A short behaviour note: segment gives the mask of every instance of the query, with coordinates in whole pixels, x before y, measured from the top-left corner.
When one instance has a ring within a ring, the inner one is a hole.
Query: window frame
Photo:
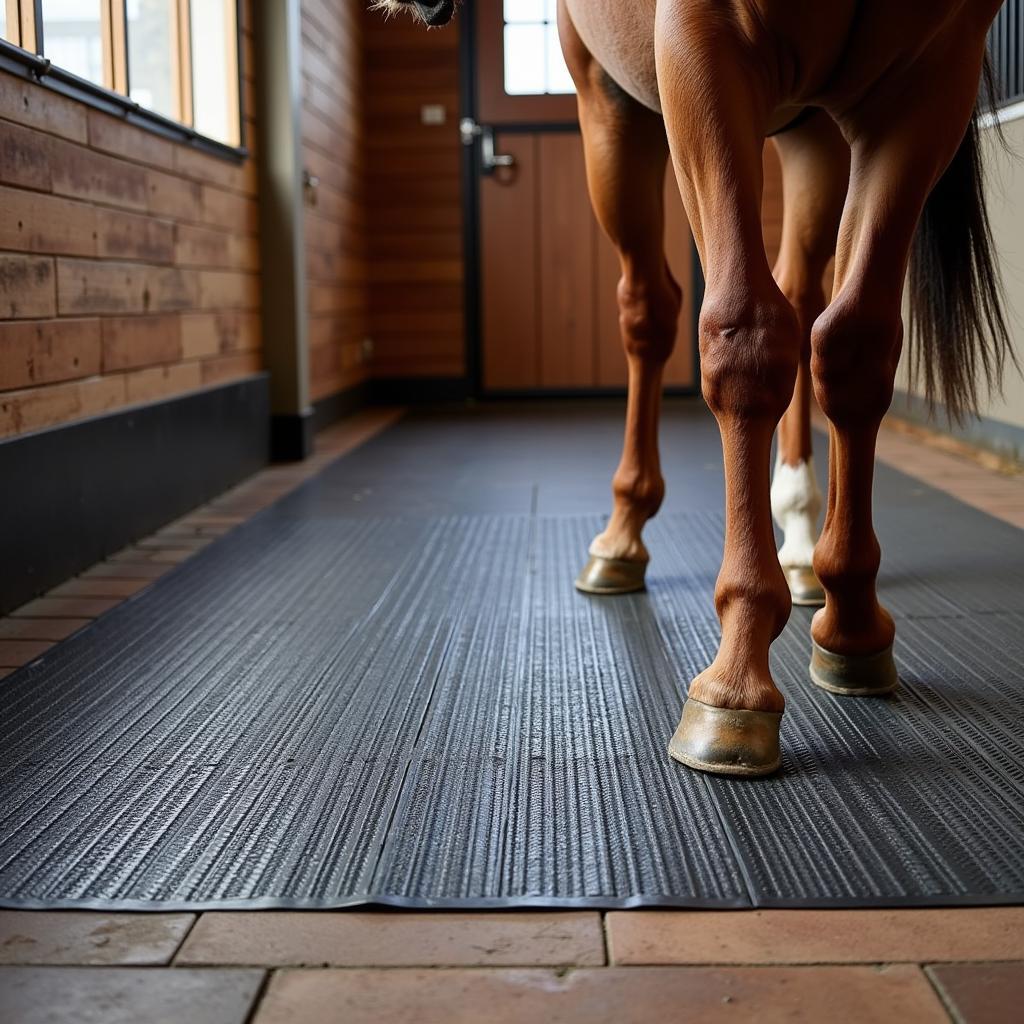
[[[0,68],[169,139],[238,163],[247,158],[242,0],[221,0],[234,11],[236,42],[236,80],[233,84],[238,110],[238,144],[234,145],[201,134],[193,128],[190,4],[195,0],[175,0],[178,14],[172,65],[176,73],[175,106],[182,119],[172,119],[142,106],[127,95],[130,76],[128,61],[126,0],[100,0],[103,43],[104,84],[100,85],[57,66],[38,51],[45,48],[42,14],[42,0],[0,0],[6,5],[9,35],[17,35],[17,42],[0,39]]]

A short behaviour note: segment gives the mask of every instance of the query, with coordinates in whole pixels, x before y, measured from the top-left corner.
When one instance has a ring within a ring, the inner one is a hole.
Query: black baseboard
[[[0,481],[4,481],[0,508],[0,614],[4,614],[226,490],[268,463],[269,379],[263,375],[157,403],[116,412],[0,442]]]
[[[370,381],[370,398],[373,404],[406,404],[411,405],[461,401],[472,397],[472,386],[466,378],[415,378],[375,378]]]
[[[352,387],[316,401],[313,407],[313,421],[314,431],[318,432],[345,417],[359,411],[371,403],[371,394],[370,381],[366,380]]]
[[[270,419],[270,456],[272,461],[277,462],[301,461],[312,454],[315,428],[314,423],[314,413],[312,409],[300,414],[275,414]]]

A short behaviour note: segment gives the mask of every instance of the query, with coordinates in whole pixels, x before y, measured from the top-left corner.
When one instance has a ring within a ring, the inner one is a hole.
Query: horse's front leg
[[[771,140],[780,158],[783,192],[783,222],[780,252],[772,274],[797,314],[801,333],[801,358],[792,400],[779,425],[776,458],[771,491],[772,513],[785,538],[778,554],[795,604],[810,606],[823,605],[826,595],[812,568],[822,498],[812,458],[810,342],[811,327],[826,305],[824,274],[834,251],[849,178],[850,149],[833,120],[822,110],[793,128],[782,132]]]
[[[622,339],[628,367],[628,394],[623,452],[612,482],[613,510],[606,528],[591,542],[588,561],[576,581],[578,590],[608,596],[642,589],[649,555],[642,539],[643,526],[660,508],[665,492],[658,451],[658,430],[663,368],[673,349],[682,295],[666,264],[663,241],[663,189],[668,150],[662,119],[639,104],[618,88],[590,55],[563,11],[560,27],[563,49],[577,88],[590,195],[595,214],[618,253],[622,274],[617,291]]]
[[[765,255],[760,221],[761,157],[768,104],[743,49],[727,37],[709,36],[702,25],[686,26],[686,4],[659,18],[657,46],[659,82],[674,166],[701,255],[706,284],[699,329],[703,393],[718,422],[723,445],[726,491],[725,552],[714,596],[723,632],[716,658],[693,682],[669,751],[674,758],[694,768],[723,774],[758,775],[772,772],[780,765],[779,727],[785,702],[769,672],[769,648],[784,626],[790,612],[790,593],[776,553],[770,510],[770,455],[773,432],[793,393],[800,352],[800,329],[795,313],[773,279]]]

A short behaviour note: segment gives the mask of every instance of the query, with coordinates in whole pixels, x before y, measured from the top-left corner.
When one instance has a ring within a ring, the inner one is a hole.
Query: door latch
[[[480,144],[481,173],[491,176],[498,167],[514,167],[516,158],[511,154],[501,154],[495,152],[494,130],[491,126],[478,124],[471,118],[462,118],[459,125],[462,144],[470,147],[479,138]]]

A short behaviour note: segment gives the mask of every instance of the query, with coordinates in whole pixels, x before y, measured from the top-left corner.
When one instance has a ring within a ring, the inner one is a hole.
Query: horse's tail
[[[959,150],[927,199],[915,236],[909,274],[910,323],[908,356],[911,378],[922,380],[929,407],[941,400],[951,421],[977,409],[980,378],[989,391],[1000,391],[1002,373],[1007,359],[1017,366],[1007,325],[983,187],[979,118],[994,95],[992,68],[986,55],[983,72],[983,89]]]

